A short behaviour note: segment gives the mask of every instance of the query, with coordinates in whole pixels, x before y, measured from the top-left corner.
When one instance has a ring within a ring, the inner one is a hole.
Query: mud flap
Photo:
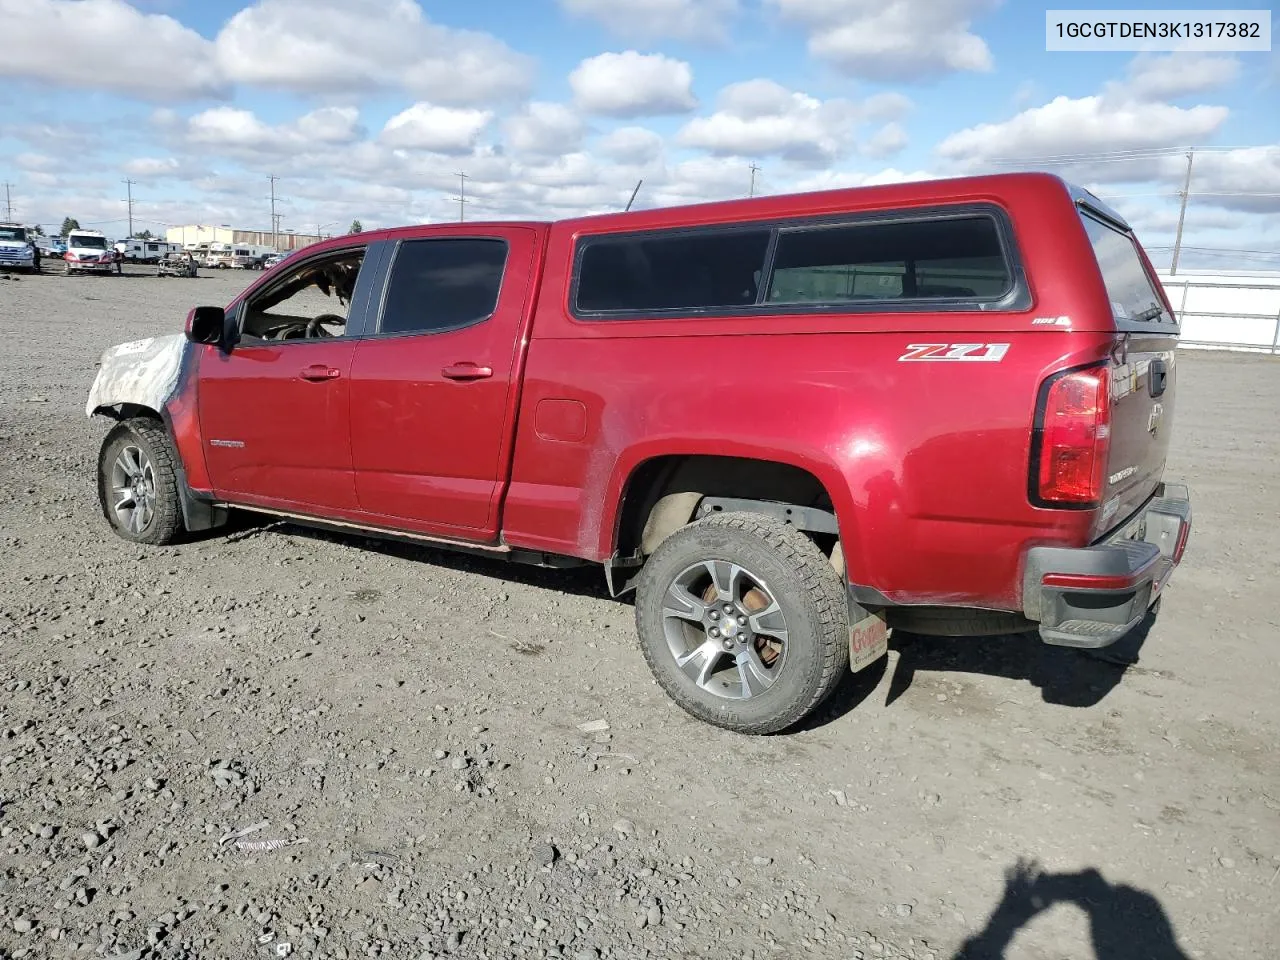
[[[888,629],[883,614],[871,613],[857,604],[850,603],[849,655],[850,671],[857,672],[869,666],[887,654],[888,646]]]

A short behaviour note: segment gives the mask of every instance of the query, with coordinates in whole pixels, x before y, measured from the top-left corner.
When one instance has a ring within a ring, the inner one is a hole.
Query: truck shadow
[[[894,630],[889,645],[897,654],[884,705],[890,706],[910,688],[917,673],[968,673],[1026,681],[1040,690],[1044,703],[1079,708],[1095,706],[1118,686],[1127,670],[1138,662],[1139,654],[1158,615],[1158,605],[1129,635],[1111,646],[1097,651],[1047,645],[1035,634],[964,638],[931,637]],[[889,658],[883,658],[878,663],[857,674],[846,675],[824,707],[802,722],[796,731],[816,729],[840,719],[873,695],[889,668]]]
[[[238,512],[232,514],[237,520],[226,528],[228,539],[238,539],[273,532],[341,544],[345,547],[377,553],[415,563],[483,576],[505,583],[516,583],[579,596],[630,604],[630,597],[615,599],[610,597],[603,573],[599,565],[592,564],[564,567],[543,567],[401,541],[337,532]]]
[[[1061,903],[1074,905],[1087,916],[1094,960],[1190,960],[1178,944],[1173,925],[1156,897],[1135,887],[1108,882],[1095,867],[1071,873],[1044,873],[1035,861],[1022,859],[1006,871],[1004,894],[989,916],[984,929],[964,942],[950,960],[1003,960],[1015,934],[1035,917]]]
[[[1158,615],[1158,609],[1149,612],[1142,622],[1124,638],[1111,646],[1097,650],[1077,649],[1046,644],[1034,633],[981,638],[939,638],[905,634],[897,635],[895,645],[899,654],[885,704],[891,704],[907,690],[918,671],[975,673],[1015,680],[1024,680],[1040,690],[1044,703],[1080,708],[1095,706],[1118,685],[1128,669],[1135,664]]]

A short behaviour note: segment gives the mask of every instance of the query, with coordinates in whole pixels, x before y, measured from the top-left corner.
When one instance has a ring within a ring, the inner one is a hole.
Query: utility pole
[[[271,212],[272,234],[273,239],[272,248],[278,250],[278,235],[279,229],[278,220],[276,212],[276,204],[275,185],[279,178],[275,175],[269,175],[269,179],[271,190],[270,198],[271,206]]]
[[[750,166],[750,182],[749,197],[754,197],[755,193],[756,174],[761,171],[761,168],[753,162]]]
[[[129,179],[123,181],[127,187],[127,198],[126,198],[128,221],[128,229],[127,238],[132,238],[134,234],[133,227],[133,201],[131,189],[135,182]]]
[[[6,222],[12,222],[12,207],[10,189],[14,185],[6,181],[4,185],[6,197]]]
[[[1187,159],[1187,164],[1183,188],[1180,195],[1181,201],[1170,272],[1171,277],[1176,274],[1180,254],[1184,223],[1189,196],[1189,189],[1191,178],[1194,155],[1194,148],[1189,148],[1186,155]]]
[[[466,180],[470,177],[464,172],[458,172],[454,174],[460,178],[460,192],[458,196],[450,199],[456,199],[459,205],[459,222],[465,222],[465,204],[470,201],[466,198],[465,189]]]

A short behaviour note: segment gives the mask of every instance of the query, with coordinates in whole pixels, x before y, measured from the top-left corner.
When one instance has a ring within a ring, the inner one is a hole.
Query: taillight
[[[1108,369],[1099,367],[1060,374],[1048,381],[1043,389],[1036,424],[1038,462],[1033,463],[1033,491],[1041,504],[1049,506],[1086,507],[1098,505],[1103,493],[1110,438],[1110,394]]]

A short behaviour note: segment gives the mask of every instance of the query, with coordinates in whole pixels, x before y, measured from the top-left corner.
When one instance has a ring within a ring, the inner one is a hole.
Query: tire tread
[[[779,732],[795,725],[819,706],[833,691],[849,665],[846,598],[839,576],[815,543],[795,528],[768,517],[744,512],[718,513],[682,528],[662,545],[671,545],[679,537],[695,536],[698,529],[726,528],[749,535],[774,552],[778,559],[795,571],[804,595],[811,606],[820,650],[819,675],[811,696],[793,704],[781,713],[762,721],[719,719],[711,722],[740,733],[760,735]],[[696,716],[702,716],[695,700],[676,684],[666,682],[665,673],[659,669],[649,645],[642,642],[640,646],[651,671],[665,690],[682,708]],[[652,556],[641,571],[637,595],[642,598],[655,589],[665,590],[665,584],[656,583],[656,566]],[[637,618],[639,622],[641,605],[637,603]],[[660,546],[654,557],[664,552]]]
[[[113,517],[106,492],[107,480],[103,460],[107,451],[120,438],[129,435],[144,444],[151,460],[156,482],[156,501],[155,514],[150,525],[139,537],[125,536],[128,541],[154,545],[167,545],[177,542],[184,532],[180,506],[175,458],[166,428],[161,422],[148,418],[138,417],[123,421],[114,428],[104,440],[100,457],[98,481],[100,502],[104,516],[115,531],[123,536]]]

